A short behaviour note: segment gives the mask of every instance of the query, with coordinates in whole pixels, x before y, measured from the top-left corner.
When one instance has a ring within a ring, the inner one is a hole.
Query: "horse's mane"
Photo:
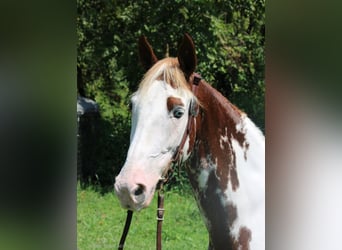
[[[141,82],[139,86],[138,91],[142,96],[147,92],[151,84],[153,84],[157,80],[162,80],[168,83],[182,95],[188,95],[193,96],[191,91],[186,80],[183,72],[180,68],[179,63],[177,58],[168,57],[168,58],[163,59],[154,64],[152,68],[146,73]]]

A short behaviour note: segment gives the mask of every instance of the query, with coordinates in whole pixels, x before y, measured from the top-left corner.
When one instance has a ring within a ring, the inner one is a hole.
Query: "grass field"
[[[126,215],[126,211],[121,208],[117,199],[113,193],[109,193],[102,195],[91,188],[82,189],[78,186],[77,193],[77,240],[79,250],[84,250],[117,249],[125,221]],[[207,249],[208,243],[208,235],[194,199],[190,194],[180,194],[175,191],[169,191],[165,193],[165,209],[162,238],[163,250],[168,250]],[[126,239],[125,250],[141,249],[146,250],[155,250],[156,220],[156,195],[150,207],[139,212],[133,214],[132,224],[128,235]]]

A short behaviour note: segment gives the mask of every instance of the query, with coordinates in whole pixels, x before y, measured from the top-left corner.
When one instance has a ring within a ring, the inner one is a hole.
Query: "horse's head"
[[[116,178],[115,187],[115,191],[120,200],[123,207],[132,210],[139,210],[148,206],[152,199],[157,185],[168,169],[185,132],[189,117],[189,110],[193,104],[197,101],[191,90],[189,83],[196,66],[196,56],[193,42],[189,36],[185,35],[179,49],[177,58],[168,58],[158,61],[151,47],[144,36],[139,39],[139,49],[140,59],[142,63],[148,70],[140,84],[138,91],[134,93],[131,99],[132,109],[132,124],[130,140],[130,146],[127,155],[126,161],[120,173]],[[185,142],[184,153],[188,144]],[[186,155],[183,155],[182,159],[186,160]]]

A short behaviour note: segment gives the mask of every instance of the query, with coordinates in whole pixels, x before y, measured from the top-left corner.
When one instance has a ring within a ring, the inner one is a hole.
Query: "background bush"
[[[115,175],[119,172],[124,162],[129,143],[130,117],[128,110],[128,102],[130,94],[135,91],[144,73],[138,62],[137,45],[138,36],[145,34],[153,47],[158,58],[163,58],[167,51],[172,56],[176,56],[179,41],[185,32],[189,33],[195,42],[199,64],[197,70],[205,80],[216,88],[232,102],[247,113],[256,124],[264,131],[265,122],[264,117],[264,72],[265,0],[195,1],[180,0],[170,1],[141,1],[77,0],[77,9],[78,13],[77,22],[78,48],[77,64],[80,69],[84,84],[84,91],[87,97],[94,99],[100,106],[101,116],[100,135],[96,142],[96,179],[101,186],[113,185]]]

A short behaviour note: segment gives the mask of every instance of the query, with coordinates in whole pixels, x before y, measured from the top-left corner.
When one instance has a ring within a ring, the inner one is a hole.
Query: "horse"
[[[256,250],[265,249],[265,139],[263,134],[244,112],[240,110],[196,73],[197,59],[193,39],[186,33],[179,47],[177,57],[167,57],[159,61],[145,36],[140,37],[138,44],[140,61],[147,71],[142,80],[137,91],[131,96],[132,122],[129,147],[125,163],[115,180],[114,189],[123,209],[138,211],[149,206],[159,182],[164,179],[168,170],[175,162],[182,163],[188,162],[186,170],[194,195],[208,231],[209,237],[208,249],[227,249]]]

